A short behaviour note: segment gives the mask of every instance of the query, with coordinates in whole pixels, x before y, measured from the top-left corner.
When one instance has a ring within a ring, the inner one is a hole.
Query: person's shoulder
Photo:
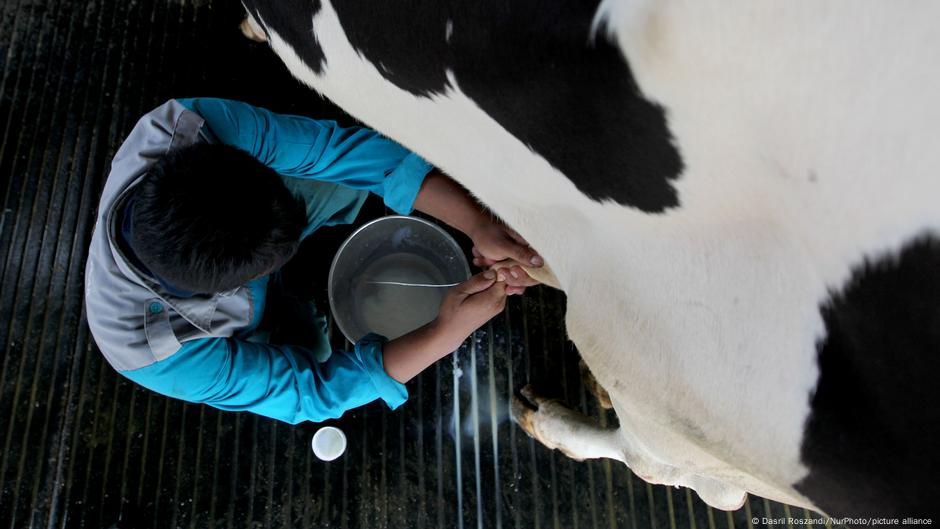
[[[148,122],[157,124],[163,122],[173,123],[177,120],[179,115],[185,111],[193,111],[190,107],[184,104],[185,99],[182,100],[173,98],[166,101],[155,107],[140,118],[135,127],[139,126]]]
[[[133,370],[153,363],[156,359],[148,340],[148,334],[154,326],[147,321],[148,293],[147,289],[126,277],[114,267],[91,255],[86,268],[86,282],[85,301],[88,324],[99,350],[112,367],[119,371]]]

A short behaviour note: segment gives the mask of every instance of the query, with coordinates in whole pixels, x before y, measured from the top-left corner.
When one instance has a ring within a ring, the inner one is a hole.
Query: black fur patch
[[[850,282],[821,309],[827,328],[827,336],[818,346],[820,378],[811,400],[812,411],[807,424],[800,456],[811,472],[795,487],[830,515],[877,517],[932,516],[936,523],[940,509],[940,328],[940,238],[926,235],[908,244],[899,257],[884,257],[856,268]]]
[[[577,2],[534,0],[478,0],[474,1],[416,0],[409,1],[337,0],[334,4],[344,30],[352,45],[393,84],[423,98],[446,91],[448,84],[446,71],[451,70],[461,90],[504,128],[563,173],[587,196],[598,201],[608,199],[655,214],[680,205],[672,182],[684,168],[668,127],[664,109],[643,97],[622,54],[600,30],[597,40],[590,40],[590,26],[599,1]],[[297,14],[284,14],[295,1],[278,5],[282,20],[293,21]],[[281,34],[278,24],[265,16],[265,22]],[[304,46],[293,33],[288,41],[295,46]],[[276,5],[271,1],[255,0],[248,3]]]
[[[320,0],[242,0],[243,5],[254,17],[267,32],[267,27],[275,30],[281,38],[292,46],[302,61],[318,74],[322,73],[325,56],[313,31],[312,18],[321,8]]]

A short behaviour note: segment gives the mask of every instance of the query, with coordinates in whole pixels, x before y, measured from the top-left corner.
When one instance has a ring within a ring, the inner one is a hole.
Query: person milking
[[[370,192],[399,214],[422,211],[467,234],[474,244],[475,264],[484,266],[509,258],[538,268],[543,261],[515,232],[493,219],[462,188],[412,152],[367,128],[343,128],[332,122],[274,113],[239,102],[210,98],[170,100],[141,118],[117,152],[101,197],[86,267],[86,311],[91,332],[104,357],[122,376],[163,395],[233,411],[249,411],[293,424],[339,417],[347,410],[381,399],[393,410],[408,399],[404,383],[459,346],[468,335],[502,310],[507,295],[517,294],[535,283],[521,267],[480,273],[448,291],[435,321],[393,341],[371,334],[359,340],[351,351],[331,351],[322,314],[312,319],[305,340],[280,341],[263,316],[283,298],[272,293],[284,289],[279,271],[295,254],[302,240],[319,228],[353,222]]]

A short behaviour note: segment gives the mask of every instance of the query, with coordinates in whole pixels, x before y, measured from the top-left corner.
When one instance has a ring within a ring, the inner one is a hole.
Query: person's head
[[[225,145],[200,143],[172,151],[156,162],[136,187],[131,215],[131,246],[138,258],[155,274],[176,288],[195,293],[212,293],[226,291],[279,268],[295,253],[306,224],[305,204],[287,189],[277,173],[241,150]]]

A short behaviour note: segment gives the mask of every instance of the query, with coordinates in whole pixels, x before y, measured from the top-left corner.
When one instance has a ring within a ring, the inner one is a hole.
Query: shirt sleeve
[[[219,141],[240,148],[283,175],[299,178],[321,180],[370,191],[382,197],[389,207],[400,214],[409,214],[421,185],[432,166],[416,154],[371,129],[357,127],[343,128],[332,121],[278,114],[240,102],[214,98],[178,99],[180,104],[198,114],[204,119],[210,131]]]
[[[296,346],[262,344],[227,338],[209,338],[185,342],[180,350],[168,358],[142,368],[121,372],[124,376],[158,393],[196,403],[205,403],[220,409],[232,411],[248,411],[293,424],[308,421],[318,422],[339,417],[346,411],[381,398],[392,410],[405,402],[408,396],[406,387],[387,375],[382,361],[382,350],[385,339],[376,335],[368,335],[356,344],[353,352],[336,351],[325,363],[316,363],[312,351]]]

